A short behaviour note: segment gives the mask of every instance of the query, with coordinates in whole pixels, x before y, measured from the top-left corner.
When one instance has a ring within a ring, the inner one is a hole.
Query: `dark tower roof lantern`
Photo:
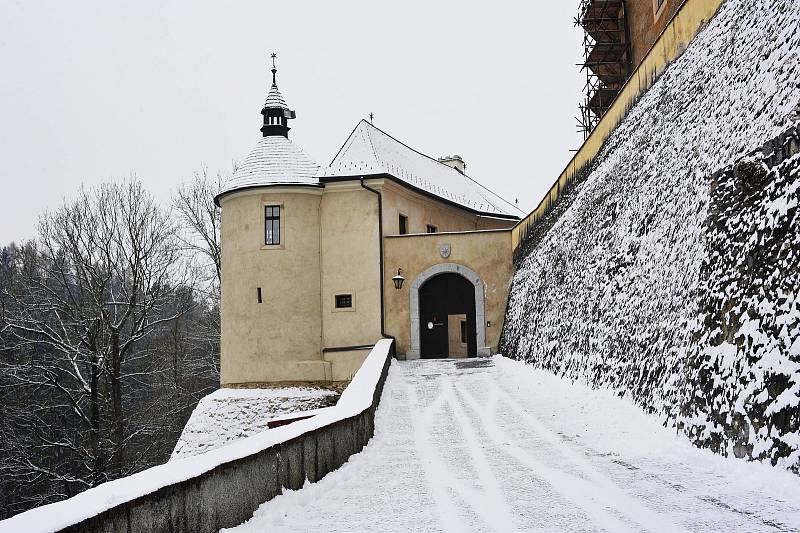
[[[288,130],[289,132],[288,120],[293,119],[297,116],[294,111],[290,110],[277,86],[276,77],[277,69],[275,65],[275,60],[277,56],[274,52],[270,55],[272,62],[272,84],[269,89],[265,103],[261,111],[263,118],[263,124],[260,130],[264,137],[279,135],[288,138]]]

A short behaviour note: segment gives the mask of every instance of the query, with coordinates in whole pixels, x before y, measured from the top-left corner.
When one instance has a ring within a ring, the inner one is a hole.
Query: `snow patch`
[[[339,395],[334,390],[306,387],[266,388],[264,389],[248,389],[232,388],[220,389],[205,397],[198,403],[186,425],[176,445],[170,460],[201,454],[229,443],[268,430],[268,422],[282,415],[326,407],[334,405]]]

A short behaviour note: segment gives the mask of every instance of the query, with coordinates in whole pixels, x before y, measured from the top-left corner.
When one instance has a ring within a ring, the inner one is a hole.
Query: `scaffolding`
[[[580,105],[580,115],[577,119],[579,131],[583,133],[586,139],[613,101],[630,75],[632,66],[629,34],[626,19],[624,0],[580,0],[578,16],[575,20],[575,25],[583,28],[584,61],[580,66],[586,73],[586,80],[584,88],[585,99]]]

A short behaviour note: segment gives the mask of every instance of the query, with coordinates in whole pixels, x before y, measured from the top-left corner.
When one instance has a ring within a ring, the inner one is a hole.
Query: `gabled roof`
[[[466,175],[444,164],[405,145],[365,120],[361,120],[357,125],[328,167],[321,170],[319,176],[321,182],[348,177],[387,174],[410,187],[481,214],[518,218],[525,213]]]
[[[319,181],[316,177],[320,167],[302,149],[285,137],[277,135],[262,138],[237,169],[230,180],[223,186],[217,196],[217,201],[222,195],[239,189],[280,184],[307,185],[319,186]]]

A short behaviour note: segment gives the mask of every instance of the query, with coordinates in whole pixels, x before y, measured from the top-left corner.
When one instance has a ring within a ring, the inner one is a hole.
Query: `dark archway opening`
[[[475,287],[469,280],[456,273],[444,273],[429,279],[419,288],[420,348],[422,358],[475,357],[477,353]]]

